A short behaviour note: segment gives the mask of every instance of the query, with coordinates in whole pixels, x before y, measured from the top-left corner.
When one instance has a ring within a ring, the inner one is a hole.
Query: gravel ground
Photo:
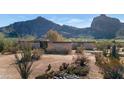
[[[51,64],[53,69],[54,70],[58,70],[59,67],[63,62],[70,63],[72,62],[73,55],[43,55],[41,59],[41,60],[34,62],[33,70],[34,68],[34,70],[30,78],[36,78],[34,77],[44,72],[49,64]],[[17,71],[14,67],[15,66],[11,65],[15,60],[15,59],[14,55],[1,55],[0,58],[0,78],[8,79],[6,78],[13,79],[20,78],[20,77]]]
[[[30,78],[34,78],[42,73],[44,73],[44,72],[47,68],[48,65],[51,64],[53,69],[54,70],[58,70],[60,65],[65,62],[65,63],[69,63],[69,64],[73,62],[73,57],[74,59],[75,55],[51,55],[47,54],[49,55],[43,55],[41,59],[41,60],[34,62],[33,68],[33,72]],[[11,65],[15,60],[15,59],[14,55],[0,55],[0,78],[3,79],[19,79],[20,77],[17,71],[14,67],[15,66]],[[99,72],[99,68],[95,65],[95,56],[93,54],[89,53],[86,54],[89,60],[90,60],[89,62],[90,72],[86,78],[96,79],[97,78],[102,78],[102,76]]]

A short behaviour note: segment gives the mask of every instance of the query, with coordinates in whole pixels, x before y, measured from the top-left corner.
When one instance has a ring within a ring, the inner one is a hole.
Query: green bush
[[[85,76],[89,73],[89,69],[88,66],[80,67],[82,66],[71,66],[67,68],[66,72],[69,74],[74,74],[80,76]]]
[[[4,49],[4,44],[1,40],[0,42],[0,51],[1,53]]]
[[[77,67],[73,65],[71,65],[67,68],[66,72],[69,74],[74,74],[74,71]]]
[[[98,41],[96,44],[98,50],[109,49],[112,44],[112,42],[111,41],[107,41],[101,40],[103,41]]]
[[[17,46],[16,41],[11,38],[10,38],[2,37],[4,38],[0,38],[0,52],[2,52],[2,54],[3,54],[7,52],[12,53],[16,53],[17,50],[18,52],[18,44]]]
[[[1,53],[4,49],[4,39],[5,37],[3,33],[0,33],[0,51]]]
[[[74,74],[78,75],[79,76],[86,76],[88,74],[89,70],[90,69],[86,66],[84,67],[79,67],[74,70]]]

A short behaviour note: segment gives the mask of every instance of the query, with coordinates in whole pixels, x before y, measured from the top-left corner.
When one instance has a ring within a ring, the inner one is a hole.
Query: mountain
[[[94,38],[105,38],[109,39],[114,38],[116,37],[116,33],[120,30],[121,26],[121,24],[120,20],[116,18],[112,18],[107,16],[103,14],[102,14],[99,16],[94,18],[91,24],[92,34],[94,36],[96,37]]]
[[[18,22],[11,24],[8,26],[2,27],[0,28],[0,32],[2,32],[9,36],[10,37],[23,36],[28,35],[32,35],[37,37],[41,37],[46,34],[48,30],[52,29],[57,31],[59,32],[66,37],[77,37],[81,35],[81,33],[85,34],[86,31],[83,31],[82,29],[70,26],[64,25],[62,25],[62,26],[46,19],[42,17],[38,17],[35,19],[26,21]]]
[[[124,38],[124,23],[121,23],[121,27],[119,31],[116,33],[116,37],[119,38]]]
[[[119,19],[115,18],[112,18],[107,16],[103,14],[101,14],[101,15],[94,18],[93,19],[92,24],[91,22],[91,27],[83,28],[78,28],[66,25],[60,25],[53,22],[42,17],[38,17],[35,19],[26,21],[16,22],[7,26],[3,27],[0,28],[0,32],[6,33],[5,34],[9,37],[14,37],[21,36],[32,35],[39,38],[44,36],[47,32],[48,30],[52,29],[57,31],[61,34],[66,37],[73,37],[88,36],[92,36],[97,39],[108,39],[115,38],[117,36],[124,35],[124,27],[124,23],[121,23]],[[122,32],[123,34],[121,34]]]
[[[0,32],[4,32],[6,34],[10,36],[15,36],[20,35],[18,36],[30,35],[34,35],[39,37],[45,34],[47,30],[48,31],[50,29],[56,29],[60,27],[59,25],[54,23],[50,21],[45,19],[46,18],[40,17],[35,18],[37,19],[25,21],[19,22],[17,22],[13,24],[11,24],[8,26],[0,28]]]

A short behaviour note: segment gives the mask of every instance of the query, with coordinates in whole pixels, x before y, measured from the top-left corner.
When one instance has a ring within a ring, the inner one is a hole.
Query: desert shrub
[[[12,54],[16,54],[17,53],[19,49],[18,45],[17,45],[13,43],[12,45],[6,46],[5,45],[3,52],[2,50],[2,54],[7,53],[5,52]]]
[[[76,67],[77,66],[71,65],[67,68],[66,72],[69,74],[74,74],[74,69],[75,71]]]
[[[64,40],[63,36],[56,31],[52,30],[49,30],[46,35],[46,38],[50,40],[51,41],[63,41]]]
[[[73,75],[81,77],[86,76],[89,72],[89,67],[87,66],[87,62],[88,62],[87,58],[82,55],[79,57],[75,60],[73,61],[75,62],[70,64],[66,63],[61,63],[63,64],[59,67],[59,71],[51,71],[51,65],[49,64],[47,69],[46,69],[45,73],[36,77],[36,79],[51,79],[55,77],[59,77],[57,78],[62,77],[66,78],[66,74],[68,78],[68,74],[69,76]]]
[[[40,59],[43,54],[43,50],[38,49],[34,49],[32,53],[32,60],[40,60]]]
[[[70,64],[64,63],[62,65],[63,69],[67,69],[69,65]]]
[[[0,51],[1,53],[4,49],[4,41],[5,37],[3,33],[0,33]]]
[[[47,72],[51,70],[52,67],[51,64],[49,64],[45,72],[47,73]]]
[[[102,67],[102,63],[103,65],[106,61],[107,63],[107,61],[104,56],[105,55],[100,54],[96,54],[95,56],[96,60],[95,64],[100,67],[101,65]]]
[[[0,33],[0,51],[2,54],[6,52],[15,53],[17,50],[16,40],[17,39],[11,38],[6,37],[3,33]]]
[[[104,78],[109,79],[119,79],[123,78],[124,67],[123,66],[118,59],[112,59],[110,58],[108,63],[102,65],[104,66],[102,67]]]
[[[1,53],[4,49],[4,44],[1,40],[0,42],[0,51]]]
[[[76,60],[75,59],[74,63],[69,66],[66,71],[68,74],[74,74],[80,76],[86,76],[89,72],[89,67],[87,65],[88,61],[87,58],[81,55],[82,56],[78,56]]]
[[[18,54],[15,55],[16,61],[14,64],[15,67],[20,75],[22,79],[28,79],[30,75],[31,74],[33,69],[32,70],[33,63],[31,57],[31,49],[27,48],[24,48],[22,51],[21,56],[17,55]]]
[[[59,71],[63,71],[64,70],[62,66],[60,66],[59,69]]]
[[[59,69],[61,71],[66,70],[68,68],[69,64],[65,63],[62,63],[62,64]]]
[[[83,54],[83,50],[84,50],[82,46],[76,48],[76,53],[78,53]]]
[[[101,72],[103,75],[105,79],[118,79],[123,78],[124,67],[123,64],[121,64],[120,60],[115,58],[109,57],[105,58],[107,57],[101,56],[96,56],[96,65],[98,65],[100,67],[101,71]]]
[[[89,70],[90,69],[86,66],[84,67],[79,67],[74,70],[74,74],[78,75],[79,76],[86,76],[88,74]]]
[[[7,52],[14,54],[13,53],[15,54],[17,50],[18,52],[18,44],[17,46],[16,41],[10,38],[5,38],[1,41],[0,39],[0,50],[2,53],[3,54]],[[1,51],[1,49],[2,49],[2,50]]]
[[[112,44],[112,42],[110,41],[100,41],[96,43],[96,44],[98,50],[102,50],[105,49],[110,48],[110,47]]]
[[[52,67],[50,63],[47,67],[47,70],[46,68],[45,73],[40,75],[35,78],[38,79],[52,79],[55,75],[56,71],[55,73],[52,69],[51,71]]]
[[[49,73],[45,73],[36,77],[36,79],[52,79],[53,78],[55,74],[54,71],[50,71]]]
[[[71,66],[68,67],[66,71],[66,73],[70,74],[74,74],[80,76],[85,76],[89,73],[89,69],[88,66],[83,66],[85,67],[71,65]]]
[[[87,65],[88,61],[88,59],[83,55],[77,55],[77,57],[75,61],[74,59],[74,63],[79,66],[83,66],[82,67]]]

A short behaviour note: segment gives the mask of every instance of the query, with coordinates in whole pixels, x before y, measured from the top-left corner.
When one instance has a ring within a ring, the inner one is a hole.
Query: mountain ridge
[[[73,37],[88,36],[92,36],[99,39],[101,38],[105,38],[109,39],[114,38],[116,37],[116,33],[121,30],[122,31],[124,31],[124,23],[121,23],[119,19],[115,18],[109,17],[103,14],[101,14],[101,15],[94,18],[93,19],[93,20],[90,27],[84,28],[79,28],[71,26],[65,25],[60,25],[54,22],[40,16],[39,16],[35,19],[24,21],[16,22],[7,26],[1,27],[0,28],[0,32],[2,32],[8,36],[10,37],[14,37],[21,36],[21,37],[27,35],[31,35],[35,36],[39,38],[39,37],[43,37],[47,32],[47,31],[51,29],[54,30],[55,30],[62,34],[63,36],[68,37]]]

